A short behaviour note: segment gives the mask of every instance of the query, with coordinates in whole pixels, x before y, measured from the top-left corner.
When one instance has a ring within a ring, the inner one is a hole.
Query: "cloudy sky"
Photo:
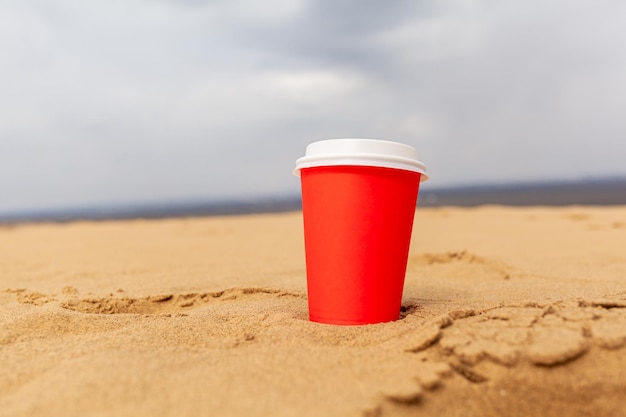
[[[365,137],[396,140],[414,145],[432,177],[429,187],[476,183],[494,183],[626,175],[626,2],[554,0],[520,1],[241,0],[187,1],[147,0],[3,0],[0,9],[0,212],[22,210],[155,201],[177,201],[297,192],[299,184],[290,172],[309,141],[342,137]]]

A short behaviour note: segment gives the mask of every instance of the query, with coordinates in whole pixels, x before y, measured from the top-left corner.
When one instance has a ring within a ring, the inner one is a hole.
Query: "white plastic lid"
[[[425,165],[417,159],[417,151],[411,146],[396,142],[370,139],[331,139],[312,143],[307,146],[305,156],[297,159],[294,175],[299,176],[301,169],[323,166],[352,165],[361,166],[370,166],[400,169],[421,173],[421,182],[428,179]]]

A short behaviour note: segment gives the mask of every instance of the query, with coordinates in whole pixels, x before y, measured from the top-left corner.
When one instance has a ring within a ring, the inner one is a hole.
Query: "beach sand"
[[[626,416],[626,207],[510,208],[508,207],[417,209],[404,293],[402,319],[393,323],[347,327],[311,323],[307,319],[306,283],[301,213],[158,220],[0,226],[0,416],[206,416]]]

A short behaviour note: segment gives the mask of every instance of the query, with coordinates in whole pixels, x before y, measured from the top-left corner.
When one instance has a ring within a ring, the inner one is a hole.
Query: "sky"
[[[303,0],[169,0],[3,0],[0,9],[0,212],[150,202],[171,202],[297,193],[300,182],[290,173],[308,143],[324,139],[350,137],[396,140],[414,146],[432,178],[424,187],[626,176],[626,24],[626,1],[533,0],[525,1]]]

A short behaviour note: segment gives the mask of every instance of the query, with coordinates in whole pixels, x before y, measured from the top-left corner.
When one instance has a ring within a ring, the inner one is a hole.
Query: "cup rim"
[[[409,145],[398,142],[374,139],[351,139],[331,139],[314,142],[307,146],[305,155],[297,160],[293,174],[299,176],[302,169],[317,167],[345,165],[352,166],[367,166],[399,169],[421,173],[420,181],[426,181],[429,177],[426,171],[426,166],[421,162],[417,160],[417,151]]]

